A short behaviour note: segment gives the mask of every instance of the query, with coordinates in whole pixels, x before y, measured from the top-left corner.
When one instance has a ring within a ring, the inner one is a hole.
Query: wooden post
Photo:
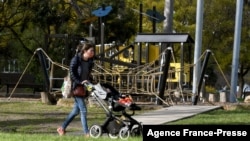
[[[208,101],[211,102],[217,102],[217,94],[211,93],[209,93],[209,96]]]
[[[227,102],[227,96],[226,92],[220,92],[220,102]]]
[[[41,99],[42,103],[46,103],[46,104],[50,103],[48,99],[48,94],[45,92],[41,92]]]

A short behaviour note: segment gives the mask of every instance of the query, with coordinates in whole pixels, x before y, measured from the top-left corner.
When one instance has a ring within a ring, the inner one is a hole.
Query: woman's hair
[[[76,53],[81,53],[81,54],[85,51],[91,48],[94,48],[94,45],[90,43],[84,42],[85,43],[81,43],[77,45],[76,49]]]

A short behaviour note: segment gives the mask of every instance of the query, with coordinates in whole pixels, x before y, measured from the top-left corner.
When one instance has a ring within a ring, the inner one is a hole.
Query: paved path
[[[200,113],[206,112],[208,111],[218,109],[223,107],[219,106],[206,106],[188,105],[176,105],[164,108],[163,108],[146,113],[140,114],[142,115],[136,115],[132,117],[144,125],[148,124],[153,125],[158,125],[177,120],[189,117],[196,115]]]

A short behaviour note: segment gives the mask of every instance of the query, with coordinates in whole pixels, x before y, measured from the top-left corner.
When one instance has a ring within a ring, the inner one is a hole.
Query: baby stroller
[[[141,108],[131,101],[131,100],[130,96],[121,94],[114,88],[111,85],[107,84],[99,84],[101,83],[94,84],[87,82],[85,85],[87,89],[91,94],[90,95],[96,99],[96,100],[105,111],[106,115],[106,119],[104,123],[100,125],[95,124],[91,126],[90,127],[89,131],[92,138],[96,138],[100,137],[104,133],[108,134],[109,137],[113,139],[119,138],[123,139],[127,139],[131,136],[138,136],[142,135],[142,127],[141,123],[132,118],[136,110],[141,110]],[[126,112],[126,108],[127,109],[131,110],[131,113]],[[119,115],[115,114],[112,112],[118,112],[121,114]]]

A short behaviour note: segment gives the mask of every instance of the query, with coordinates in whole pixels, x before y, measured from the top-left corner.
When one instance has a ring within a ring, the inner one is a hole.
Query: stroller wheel
[[[130,137],[130,133],[129,128],[125,126],[126,127],[122,127],[119,132],[119,137],[124,140],[126,140]]]
[[[108,133],[108,136],[112,139],[117,139],[118,138],[118,134],[114,134]]]
[[[142,128],[139,124],[135,124],[135,126],[134,124],[131,130],[131,136],[138,136],[142,135]]]
[[[102,130],[101,126],[97,125],[92,125],[90,128],[89,133],[90,131],[90,136],[93,138],[99,138],[102,134]]]

